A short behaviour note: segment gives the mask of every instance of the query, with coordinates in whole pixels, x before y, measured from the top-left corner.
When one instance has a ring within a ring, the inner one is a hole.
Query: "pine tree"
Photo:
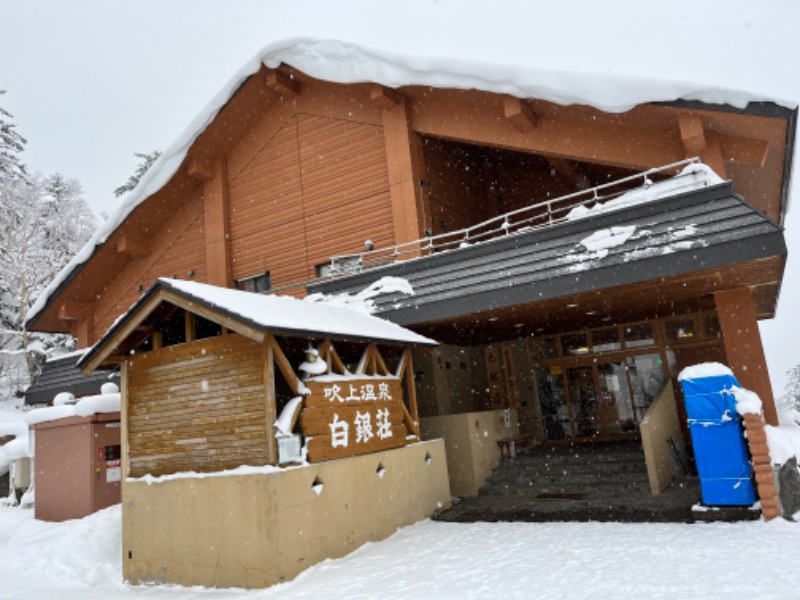
[[[26,169],[20,159],[20,155],[25,147],[27,140],[18,133],[15,129],[16,125],[10,121],[14,117],[7,111],[0,106],[0,181],[4,181],[17,178],[27,179]],[[0,90],[0,95],[5,94],[5,90]]]
[[[135,173],[131,176],[125,184],[119,187],[114,190],[114,196],[119,197],[135,189],[141,179],[161,155],[160,149],[147,154],[139,153],[133,155],[143,160],[137,166]]]

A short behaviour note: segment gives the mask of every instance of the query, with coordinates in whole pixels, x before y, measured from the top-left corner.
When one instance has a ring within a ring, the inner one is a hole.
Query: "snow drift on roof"
[[[295,331],[302,335],[307,332],[320,333],[336,338],[373,339],[408,344],[437,345],[436,341],[413,332],[394,323],[353,309],[303,301],[292,297],[272,295],[264,295],[200,283],[179,280],[159,279],[158,284],[164,288],[173,289],[210,307],[217,307],[232,316],[267,331],[271,330],[284,332]]]
[[[422,85],[440,88],[474,89],[526,98],[536,98],[564,105],[586,104],[608,112],[621,112],[645,102],[691,99],[743,108],[751,101],[775,100],[738,90],[710,86],[702,81],[682,81],[611,74],[551,69],[533,65],[483,63],[444,57],[404,55],[338,41],[296,38],[276,42],[266,46],[241,68],[190,123],[183,133],[167,148],[117,210],[44,290],[28,312],[27,323],[36,318],[46,305],[49,298],[70,276],[75,270],[89,260],[97,247],[102,245],[140,203],[163,187],[177,171],[191,146],[248,77],[258,71],[262,64],[273,69],[285,63],[315,78],[338,83],[374,82],[394,88],[412,85]]]

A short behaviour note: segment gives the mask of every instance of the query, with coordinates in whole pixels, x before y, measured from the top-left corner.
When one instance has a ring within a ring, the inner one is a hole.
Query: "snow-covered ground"
[[[333,599],[461,599],[468,598],[581,599],[723,599],[796,600],[800,592],[800,524],[778,519],[768,523],[762,521],[727,524],[500,523],[455,524],[426,521],[399,531],[386,541],[366,545],[343,559],[327,561],[304,572],[296,580],[264,590],[218,590],[170,586],[132,587],[121,583],[120,507],[114,506],[84,519],[59,523],[36,522],[30,509],[0,508],[0,598],[16,599],[47,598],[93,600],[126,598],[163,599],[252,598]]]

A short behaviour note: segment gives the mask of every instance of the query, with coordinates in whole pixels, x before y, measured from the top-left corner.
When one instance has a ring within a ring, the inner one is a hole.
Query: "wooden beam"
[[[678,116],[678,122],[681,139],[688,159],[695,156],[699,157],[706,147],[706,138],[703,124],[700,116],[692,113],[680,113]]]
[[[287,383],[295,394],[302,395],[302,391],[304,386],[297,376],[274,336],[268,334],[267,339],[273,350],[274,361]]]
[[[581,190],[591,187],[590,182],[587,177],[576,168],[576,166],[569,161],[558,157],[545,157],[548,162],[561,178],[566,182],[568,186]]]
[[[185,325],[185,333],[186,343],[194,342],[196,338],[196,325],[195,316],[192,312],[188,311],[184,311]]]
[[[399,92],[381,85],[376,84],[371,86],[370,91],[370,98],[375,104],[383,110],[389,110],[403,103],[403,97]]]
[[[63,321],[78,321],[84,319],[92,313],[91,306],[89,303],[80,301],[70,302],[65,301],[59,305],[58,318]]]
[[[121,363],[120,376],[120,422],[121,429],[120,442],[121,446],[120,450],[121,468],[123,477],[128,477],[130,472],[129,455],[129,394],[128,371],[128,366],[126,361]]]
[[[532,131],[537,125],[537,117],[535,112],[531,106],[517,97],[506,95],[503,98],[503,105],[505,118],[514,125],[517,130],[524,133]]]
[[[300,95],[301,87],[299,82],[290,75],[280,70],[267,70],[265,81],[267,88],[272,90],[284,98],[292,98]]]
[[[140,257],[148,255],[152,249],[149,242],[146,238],[132,235],[129,231],[121,234],[117,240],[116,247],[117,253],[132,257]]]
[[[215,175],[215,165],[216,159],[213,157],[200,155],[190,156],[187,168],[187,173],[190,177],[202,182],[211,180]]]
[[[723,157],[727,160],[755,167],[763,168],[767,159],[769,147],[769,143],[765,140],[739,138],[735,137],[722,137],[720,140],[721,149]]]
[[[241,323],[232,318],[200,305],[195,302],[187,300],[169,291],[161,291],[161,298],[168,301],[176,306],[200,316],[247,337],[257,342],[262,342],[265,338],[265,333]]]
[[[709,166],[724,180],[729,179],[723,158],[719,136],[713,131],[706,131],[706,149],[699,155],[702,162]]]

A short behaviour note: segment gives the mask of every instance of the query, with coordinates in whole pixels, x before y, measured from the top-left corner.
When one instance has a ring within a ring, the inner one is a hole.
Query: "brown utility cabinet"
[[[120,502],[121,457],[120,450],[120,412],[95,414],[87,417],[73,416],[32,425],[35,438],[35,485],[36,491],[35,518],[46,521],[61,521],[83,517],[101,509]]]

